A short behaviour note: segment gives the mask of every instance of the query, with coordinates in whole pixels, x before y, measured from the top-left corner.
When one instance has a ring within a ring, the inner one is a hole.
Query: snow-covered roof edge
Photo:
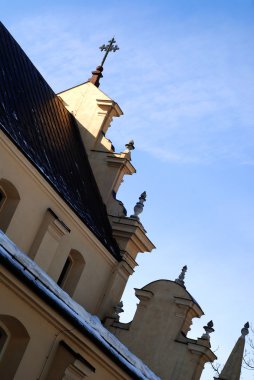
[[[24,253],[0,230],[0,260],[13,271],[21,276],[28,286],[37,291],[40,295],[44,296],[50,301],[50,305],[56,308],[58,312],[61,311],[61,315],[67,317],[73,323],[78,326],[80,331],[87,335],[102,348],[104,352],[115,358],[118,363],[125,367],[127,371],[132,373],[135,378],[146,380],[161,380],[141,360],[129,351],[127,347],[124,345],[111,333],[102,325],[98,317],[90,314],[80,305],[74,301],[71,297],[58,286],[53,279],[48,276],[39,266]]]

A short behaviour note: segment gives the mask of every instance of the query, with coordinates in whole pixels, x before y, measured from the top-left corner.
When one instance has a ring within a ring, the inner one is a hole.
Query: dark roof
[[[113,237],[105,206],[103,202],[95,180],[74,118],[66,109],[62,102],[53,91],[5,27],[0,22],[0,127],[6,134],[44,177],[78,216],[116,258],[120,260],[119,248]]]

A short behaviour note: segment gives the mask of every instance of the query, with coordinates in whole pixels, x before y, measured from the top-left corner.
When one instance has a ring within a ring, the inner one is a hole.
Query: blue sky
[[[132,289],[159,278],[176,279],[183,265],[188,264],[186,279],[187,288],[201,305],[206,315],[194,324],[190,336],[195,338],[203,333],[202,326],[213,318],[216,330],[211,339],[220,363],[224,362],[246,321],[254,322],[253,288],[254,244],[254,182],[253,178],[254,160],[254,114],[253,99],[254,78],[253,65],[254,61],[253,24],[254,0],[233,0],[123,1],[90,1],[18,2],[1,0],[2,20],[52,87],[57,92],[85,81],[90,77],[90,73],[101,61],[102,55],[98,47],[105,43],[114,35],[120,48],[118,52],[110,55],[105,65],[101,89],[118,102],[124,112],[124,116],[114,121],[108,135],[118,151],[123,150],[126,142],[133,138],[136,148],[132,155],[137,174],[125,179],[118,196],[125,204],[130,215],[141,192],[146,189],[148,196],[141,219],[157,250],[149,254],[140,254],[138,260],[139,266],[131,279],[124,298],[125,320],[130,319],[135,309],[136,300]],[[248,380],[254,378],[254,373],[244,371],[241,379]],[[213,378],[208,367],[201,380]]]

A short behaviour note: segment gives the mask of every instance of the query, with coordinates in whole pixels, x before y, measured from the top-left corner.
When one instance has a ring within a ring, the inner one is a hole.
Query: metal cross
[[[111,51],[116,52],[120,48],[116,45],[113,44],[117,42],[116,41],[113,36],[113,38],[107,42],[109,42],[109,44],[107,45],[103,44],[99,49],[102,51],[104,51],[105,49],[106,52],[103,59],[101,63],[101,65],[102,67],[106,59],[109,52]]]

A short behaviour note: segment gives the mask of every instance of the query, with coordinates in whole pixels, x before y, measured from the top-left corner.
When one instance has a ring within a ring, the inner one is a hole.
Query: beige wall
[[[88,82],[64,92],[59,95],[70,112],[75,116],[86,151],[102,197],[107,207],[109,214],[119,219],[110,219],[113,230],[113,234],[123,253],[123,259],[131,269],[123,271],[123,264],[117,262],[107,250],[55,192],[47,182],[9,140],[1,131],[0,182],[6,179],[17,188],[19,201],[6,233],[18,246],[32,258],[57,282],[71,249],[77,251],[82,257],[84,269],[80,276],[76,276],[76,286],[72,284],[70,294],[89,311],[97,314],[102,318],[111,315],[114,306],[119,303],[129,277],[133,272],[136,264],[135,259],[138,252],[151,251],[154,247],[147,237],[146,232],[140,223],[130,218],[125,218],[124,207],[121,201],[116,200],[112,194],[117,192],[124,175],[134,173],[135,169],[131,163],[131,153],[129,149],[119,153],[114,152],[111,143],[105,136],[113,117],[122,116],[122,111],[118,105],[93,84]],[[48,211],[49,208],[58,216],[55,220]],[[15,207],[9,207],[7,211],[10,215]],[[63,222],[68,227],[66,228],[59,221]],[[134,240],[142,244],[133,244]],[[131,263],[127,256],[133,259]]]
[[[119,216],[123,216],[123,207],[112,197],[112,191],[117,192],[124,176],[135,173],[135,169],[130,162],[131,160],[131,152],[127,149],[120,153],[115,153],[111,142],[106,136],[107,131],[111,124],[114,117],[118,117],[123,114],[118,104],[111,99],[92,83],[88,82],[60,93],[59,97],[63,100],[66,107],[76,118],[83,143],[86,149],[91,166],[100,192],[110,214]],[[122,147],[128,142],[124,141]]]
[[[89,155],[90,154],[90,150],[99,147],[104,150],[109,151],[111,150],[111,142],[104,136],[106,133],[109,127],[113,117],[118,117],[122,115],[122,111],[116,102],[115,102],[99,89],[90,82],[85,83],[60,93],[59,96],[63,101],[67,109],[73,114],[80,124],[81,137]]]
[[[5,325],[1,322],[6,316],[11,317],[19,322],[26,331],[29,338],[25,351],[13,378],[14,380],[35,379],[39,380],[49,379],[48,375],[53,367],[56,373],[58,369],[55,361],[60,342],[63,341],[75,352],[91,366],[95,368],[95,373],[91,373],[91,378],[97,380],[132,379],[125,372],[108,357],[93,343],[70,324],[22,284],[10,273],[1,266],[0,277],[1,298],[0,309],[0,324]],[[0,363],[0,375],[4,370],[4,361],[5,359],[3,351]],[[6,380],[11,380],[11,378],[3,377]],[[54,380],[58,380],[57,376]]]
[[[156,373],[164,380],[172,379],[183,380],[199,380],[204,364],[208,361],[213,361],[215,356],[210,349],[210,345],[209,340],[202,339],[194,340],[186,337],[192,323],[193,318],[202,316],[203,312],[183,286],[181,286],[173,281],[159,280],[146,285],[143,289],[136,289],[136,295],[140,301],[137,308],[133,321],[127,324],[117,322],[107,321],[108,328],[133,352],[139,357]]]
[[[7,137],[1,130],[0,138],[0,184],[4,193],[8,182],[9,190],[6,199],[0,206],[0,227],[2,218],[5,233],[22,251],[28,255],[57,282],[71,251],[71,259],[77,259],[75,274],[73,270],[74,266],[70,266],[72,277],[68,282],[68,270],[61,285],[72,297],[88,311],[102,319],[112,316],[115,306],[119,303],[129,277],[133,273],[138,252],[150,251],[155,247],[146,235],[146,231],[138,220],[125,217],[123,203],[114,199],[113,192],[117,192],[124,175],[133,174],[135,170],[131,163],[131,154],[129,149],[119,153],[114,153],[111,142],[104,136],[114,116],[120,116],[122,112],[118,105],[89,82],[61,95],[69,109],[77,119],[83,141],[102,196],[110,214],[113,232],[122,252],[122,261],[118,262],[59,196],[42,176]],[[47,367],[55,354],[62,335],[68,336],[68,341],[74,352],[82,351],[88,361],[96,363],[90,352],[96,352],[102,364],[101,352],[94,346],[91,351],[90,342],[84,342],[84,337],[74,337],[74,333],[57,334],[57,331],[66,330],[66,321],[61,320],[62,327],[56,315],[46,306],[29,294],[29,302],[27,290],[22,295],[23,285],[16,283],[14,288],[3,286],[1,295],[10,302],[1,304],[1,311],[12,318],[18,317],[18,321],[24,328],[24,342],[30,338],[15,379],[43,379]],[[126,375],[109,363],[107,358],[106,370],[103,365],[96,366],[96,379],[127,379]],[[42,368],[51,346],[52,351],[41,376],[38,373],[38,368]],[[33,363],[30,369],[26,368],[31,357],[36,357],[37,364]],[[69,371],[76,371],[74,367]]]
[[[92,233],[69,208],[37,171],[1,131],[0,168],[0,180],[3,178],[11,182],[17,189],[20,199],[14,214],[6,231],[7,236],[17,244],[25,253],[29,254],[40,229],[48,208],[52,209],[57,216],[68,226],[70,232],[66,231],[57,241],[52,233],[44,239],[41,252],[37,256],[36,252],[33,252],[33,257],[43,269],[51,275],[54,280],[57,280],[60,274],[67,257],[71,249],[75,249],[83,256],[85,263],[84,269],[73,295],[74,299],[82,305],[89,311],[93,313],[99,312],[102,317],[109,312],[105,310],[100,310],[100,306],[103,301],[105,290],[110,282],[113,273],[119,264],[107,250]]]

